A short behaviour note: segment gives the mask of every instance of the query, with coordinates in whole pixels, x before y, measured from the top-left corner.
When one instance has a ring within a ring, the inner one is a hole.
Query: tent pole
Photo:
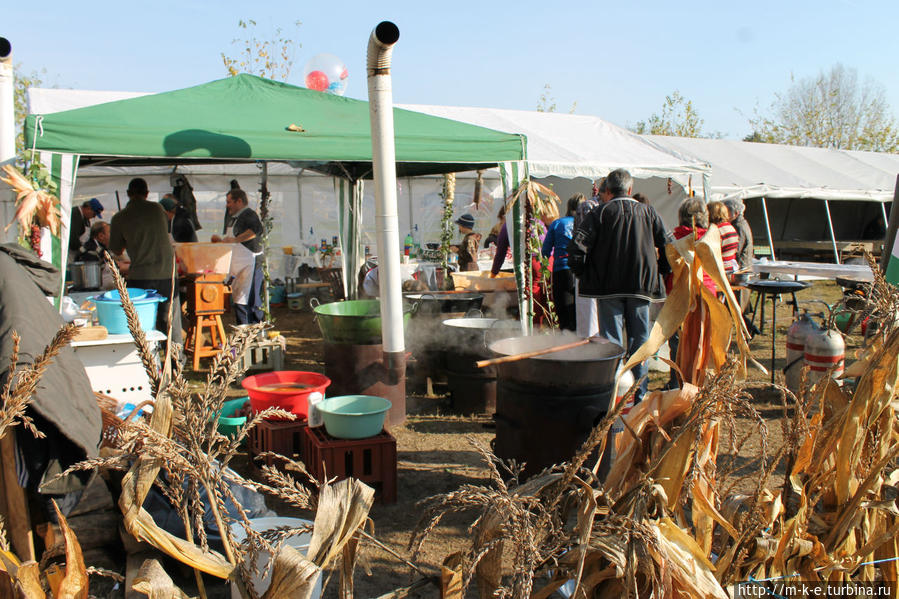
[[[763,197],[761,198],[764,215],[765,224],[770,253],[772,261],[776,260],[775,253],[771,231],[769,216],[767,206],[766,199],[767,198]]]
[[[882,216],[884,221],[885,227],[889,227],[889,221],[887,213],[885,207],[885,203],[881,201],[880,205]]]
[[[302,177],[305,169],[300,169],[296,177],[297,183],[298,211],[298,215],[299,239],[302,240],[305,238],[304,231],[302,192]],[[294,272],[291,276],[295,275]]]
[[[264,161],[261,163],[260,210],[260,215],[263,227],[262,248],[262,263],[263,277],[262,306],[265,322],[271,322],[269,287],[271,282],[271,277],[268,257],[272,220],[269,209],[270,207],[270,194],[267,187],[268,179],[268,162]]]
[[[884,244],[881,259],[881,267],[884,272],[887,272],[889,265],[897,233],[897,229],[899,229],[899,175],[897,175],[896,184],[894,188],[894,194],[888,221],[887,231],[884,240]]]
[[[840,260],[833,227],[831,213],[829,207],[829,200],[824,201],[829,231],[836,263],[840,265]]]

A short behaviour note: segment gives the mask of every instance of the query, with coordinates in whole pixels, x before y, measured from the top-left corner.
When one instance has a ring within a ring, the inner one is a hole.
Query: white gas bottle
[[[845,343],[841,333],[834,329],[824,330],[820,329],[811,333],[806,337],[804,359],[809,368],[809,382],[813,383],[821,379],[826,373],[832,369],[831,376],[836,379],[841,375],[844,369]]]
[[[786,364],[784,370],[787,387],[794,392],[798,392],[801,382],[801,374],[805,356],[805,344],[809,334],[820,330],[817,324],[804,312],[792,324],[788,329],[786,341]]]

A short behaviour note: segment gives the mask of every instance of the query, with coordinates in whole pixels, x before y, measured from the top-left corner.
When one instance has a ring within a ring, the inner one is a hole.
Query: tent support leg
[[[829,207],[829,201],[825,200],[824,202],[830,236],[836,264],[841,264],[835,237],[832,221],[831,213]]]
[[[775,252],[773,244],[773,239],[771,234],[771,230],[769,216],[767,206],[766,199],[767,198],[763,197],[761,198],[764,216],[766,231],[769,247],[771,258],[772,261],[776,260]]]
[[[885,203],[881,202],[880,205],[881,211],[885,226],[887,229],[889,225],[889,221],[885,207]]]
[[[299,239],[301,240],[305,239],[303,216],[302,186],[302,179],[305,169],[300,169],[297,175],[297,186],[298,208],[298,215]]]

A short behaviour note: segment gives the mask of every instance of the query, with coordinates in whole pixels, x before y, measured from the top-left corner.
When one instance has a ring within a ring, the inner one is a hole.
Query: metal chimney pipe
[[[377,246],[379,261],[379,284],[381,305],[383,350],[388,354],[405,352],[403,329],[403,321],[396,177],[394,131],[390,61],[393,46],[399,38],[399,30],[395,24],[386,21],[379,23],[370,36],[367,55],[367,74],[370,110],[373,173],[375,189],[375,219]]]
[[[0,164],[14,161],[15,155],[15,139],[16,135],[15,128],[14,101],[14,74],[12,58],[12,49],[10,41],[0,36]]]
[[[399,38],[399,29],[395,24],[385,21],[378,24],[370,36],[367,53],[367,78],[369,99],[372,146],[372,166],[375,191],[375,223],[378,258],[380,303],[384,365],[390,379],[388,386],[393,388],[389,398],[393,404],[389,414],[390,424],[400,424],[405,421],[405,355],[397,199],[394,127],[390,70],[392,49]]]
[[[15,146],[16,133],[15,128],[14,87],[14,73],[11,42],[5,38],[0,37],[0,165],[14,164],[16,151]],[[15,194],[12,189],[4,185],[0,192],[0,221],[4,223],[11,222],[15,211]],[[5,232],[0,232],[0,242],[15,242],[18,228],[14,227]]]

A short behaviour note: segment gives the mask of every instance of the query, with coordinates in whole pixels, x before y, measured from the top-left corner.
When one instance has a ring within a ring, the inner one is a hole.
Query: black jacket
[[[579,278],[579,294],[586,297],[637,297],[653,300],[662,300],[665,296],[661,276],[671,271],[664,250],[668,239],[661,219],[652,207],[627,198],[616,198],[606,203],[599,205],[587,214],[568,246],[569,266]]]

